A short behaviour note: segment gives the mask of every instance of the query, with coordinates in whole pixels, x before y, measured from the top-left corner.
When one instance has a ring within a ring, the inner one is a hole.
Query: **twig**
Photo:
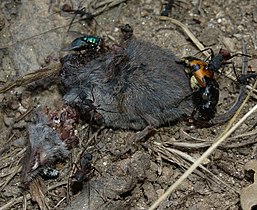
[[[233,139],[235,139],[249,136],[256,135],[257,134],[257,130],[252,130],[252,131],[240,134],[232,137],[228,138],[228,140]]]
[[[22,202],[22,201],[24,198],[24,196],[21,196],[17,198],[14,198],[6,204],[4,206],[0,207],[0,210],[5,210],[9,209],[14,205],[18,203]],[[31,199],[31,198],[30,194],[26,194],[28,195],[25,195],[25,197],[27,200]]]
[[[193,136],[190,135],[183,130],[181,128],[181,130],[185,136],[194,140],[201,141],[201,143],[191,142],[185,141],[187,142],[177,141],[169,141],[166,143],[176,146],[185,147],[189,147],[196,148],[210,146],[212,142],[213,141],[207,141],[203,139],[197,138]],[[252,136],[257,134],[257,130],[253,130],[248,132],[247,132],[228,138],[228,140],[232,140],[244,137]]]
[[[22,167],[23,166],[16,166],[13,173],[10,175],[9,176],[4,183],[0,184],[3,186],[0,188],[0,191],[2,191],[8,183],[12,180],[15,175],[21,171]]]
[[[24,196],[21,196],[17,198],[14,198],[6,204],[4,206],[0,207],[0,210],[4,210],[11,209],[9,208],[16,204],[22,202],[22,201],[24,198]],[[61,182],[55,185],[53,185],[49,187],[48,188],[47,190],[49,191],[54,189],[60,186],[68,184],[67,183],[67,181],[62,181],[64,182]],[[32,199],[31,198],[30,194],[26,194],[25,197],[28,200]]]
[[[202,142],[211,142],[213,141],[199,138],[192,136],[182,129],[180,129],[180,132],[187,137],[188,137],[194,140]]]
[[[27,199],[25,195],[22,197],[24,198],[23,203],[23,210],[26,210],[27,208]]]
[[[242,147],[253,144],[257,143],[257,135],[255,135],[246,140],[241,141],[243,142],[235,143],[230,143],[223,145],[220,146],[220,148],[224,149],[233,148],[237,148]]]
[[[188,142],[162,142],[165,144],[172,146],[185,148],[189,149],[187,148],[197,149],[201,148],[205,148],[211,145],[211,142],[196,143],[192,142],[194,143]]]
[[[33,72],[23,75],[13,82],[8,83],[4,85],[4,86],[0,88],[0,94],[3,93],[7,92],[7,91],[20,86],[29,84],[40,79],[45,78],[52,76],[57,75],[60,69],[60,63],[54,63],[56,64],[49,65],[49,67],[37,70]]]
[[[56,209],[66,198],[67,197],[63,197],[54,207],[53,209]]]
[[[24,118],[29,114],[32,112],[35,107],[36,106],[31,105],[30,106],[26,111],[27,112],[25,112],[13,121],[15,122],[13,123],[17,123],[18,122]]]

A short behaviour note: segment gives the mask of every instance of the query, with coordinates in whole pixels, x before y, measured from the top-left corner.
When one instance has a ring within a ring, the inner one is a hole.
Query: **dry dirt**
[[[114,130],[106,128],[99,132],[86,150],[94,156],[92,162],[94,169],[89,180],[84,182],[82,191],[75,195],[67,197],[68,183],[73,172],[72,165],[75,161],[77,154],[85,150],[81,144],[87,144],[89,136],[94,136],[89,131],[88,125],[79,125],[77,129],[80,143],[70,151],[69,158],[56,166],[60,173],[58,178],[42,181],[49,190],[45,191],[46,202],[50,209],[146,209],[174,183],[191,163],[186,155],[196,159],[206,150],[211,143],[224,130],[225,125],[199,129],[189,126],[183,121],[176,125],[157,129],[157,133],[144,142],[135,143],[128,140],[136,133],[132,131]],[[162,1],[146,0],[137,0],[117,1],[117,6],[107,10],[95,17],[96,21],[90,26],[84,26],[79,23],[77,17],[67,34],[68,27],[74,15],[60,11],[61,6],[66,3],[71,5],[76,9],[85,6],[90,12],[95,13],[104,7],[86,7],[104,1],[38,1],[34,0],[30,1],[7,0],[1,1],[0,26],[0,80],[2,84],[27,73],[57,62],[66,52],[60,51],[80,33],[97,35],[103,37],[110,44],[118,42],[120,34],[119,26],[128,23],[134,28],[134,35],[139,38],[156,44],[161,47],[172,50],[177,57],[181,57],[195,54],[199,51],[181,29],[168,21],[160,21],[158,17],[162,9]],[[215,209],[219,210],[228,209],[240,209],[240,190],[253,182],[253,176],[244,170],[245,164],[252,159],[256,159],[256,134],[250,134],[243,137],[238,135],[256,131],[256,112],[237,129],[233,135],[238,137],[229,139],[225,144],[214,152],[204,164],[206,170],[200,169],[191,174],[157,209]],[[21,167],[22,159],[25,153],[25,144],[27,137],[27,125],[31,118],[30,113],[20,120],[12,121],[18,118],[22,108],[28,110],[33,105],[37,104],[43,107],[47,106],[53,110],[62,105],[62,100],[55,81],[49,81],[43,85],[39,82],[26,89],[21,87],[0,95],[2,107],[0,117],[0,172],[0,209],[39,209],[38,204],[32,201],[27,191],[23,191],[20,186]],[[216,1],[193,1],[175,1],[170,16],[185,24],[200,41],[207,47],[211,46],[216,53],[221,48],[227,49],[234,53],[242,51],[243,40],[247,45],[249,55],[255,55],[257,48],[256,34],[257,20],[257,1],[242,1],[238,0]],[[226,77],[225,73],[234,76],[232,69],[229,64],[216,79],[220,85],[220,98],[217,112],[221,113],[228,109],[234,101],[238,93],[238,87],[236,83]],[[246,113],[256,102],[256,95],[248,101],[242,112]],[[242,57],[234,57],[233,61],[237,72],[241,71]],[[256,60],[250,60],[251,69],[256,71]],[[105,1],[105,5],[111,2],[115,1]]]

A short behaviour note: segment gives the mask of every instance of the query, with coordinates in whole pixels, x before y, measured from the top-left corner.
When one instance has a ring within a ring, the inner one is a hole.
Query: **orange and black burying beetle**
[[[191,88],[195,91],[199,89],[201,87],[205,88],[206,86],[206,77],[211,78],[214,76],[213,71],[210,71],[208,68],[208,64],[204,61],[192,56],[188,56],[181,59],[181,61],[176,62],[182,64],[185,68],[186,75],[187,74],[190,78],[190,80]]]
[[[200,114],[200,118],[207,120],[211,119],[214,115],[216,111],[216,106],[218,102],[219,98],[219,86],[217,82],[214,78],[214,73],[219,71],[220,68],[226,64],[233,64],[233,62],[229,62],[230,59],[236,56],[244,56],[251,57],[251,56],[240,53],[235,54],[231,55],[229,51],[224,49],[220,49],[219,53],[215,56],[211,48],[208,48],[200,52],[202,52],[207,50],[211,50],[211,57],[208,61],[204,61],[196,57],[191,56],[185,57],[176,63],[182,64],[185,68],[185,72],[190,79],[190,83],[192,90],[197,94],[201,96],[198,101],[197,106],[192,115],[193,117],[197,110],[198,110]],[[242,74],[241,76],[237,77],[240,84],[241,82]],[[236,75],[234,64],[233,66],[234,71]]]
[[[179,61],[177,63],[181,64],[185,67],[185,71],[187,75],[190,79],[190,84],[193,91],[196,95],[201,96],[199,97],[198,97],[196,109],[192,112],[192,116],[193,118],[197,110],[200,114],[200,118],[207,120],[208,120],[214,116],[216,110],[216,106],[218,102],[219,98],[219,86],[215,79],[214,78],[214,72],[209,69],[208,67],[208,63],[202,60],[192,56],[188,56],[183,58]]]
[[[181,61],[176,62],[185,66],[186,67],[185,71],[190,78],[190,80],[191,86],[193,90],[197,89],[197,86],[204,87],[206,87],[205,77],[212,78],[214,77],[214,73],[219,71],[219,69],[223,66],[227,64],[233,64],[233,62],[229,62],[228,60],[229,60],[236,56],[243,56],[252,57],[241,53],[237,53],[233,55],[227,50],[223,49],[220,49],[219,53],[215,56],[213,51],[210,47],[200,52],[203,52],[207,50],[211,50],[211,57],[209,61],[204,61],[198,58],[191,56],[185,57],[181,59]],[[234,66],[233,66],[235,74],[236,74]],[[193,75],[196,78],[192,78]]]

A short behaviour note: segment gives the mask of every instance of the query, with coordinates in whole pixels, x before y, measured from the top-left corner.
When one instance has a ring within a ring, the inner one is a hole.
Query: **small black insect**
[[[257,78],[257,73],[249,73],[245,74],[242,74],[237,77],[237,81],[241,84],[248,84],[248,81],[251,79]]]
[[[170,13],[173,6],[175,2],[175,0],[170,0],[166,3],[168,4],[165,4],[163,11],[161,12],[161,16],[169,16],[169,12]]]
[[[232,64],[234,63],[228,60],[232,59],[234,57],[239,56],[243,56],[250,57],[252,56],[241,53],[237,53],[233,55],[231,55],[231,54],[228,50],[224,49],[220,49],[219,53],[215,55],[212,49],[210,48],[208,48],[204,50],[201,52],[208,50],[212,51],[211,52],[211,56],[209,61],[208,62],[208,69],[213,72],[218,72],[221,67],[227,64]],[[236,76],[237,76],[234,65],[233,64],[233,69]]]
[[[64,50],[70,50],[79,51],[91,49],[95,50],[99,50],[102,43],[102,38],[89,35],[84,35],[84,36],[76,38],[76,39],[72,41],[70,47]]]
[[[80,21],[85,21],[86,23],[90,25],[94,19],[94,15],[92,13],[88,12],[86,12],[85,8],[79,9],[75,10],[71,8],[72,7],[67,4],[64,4],[61,9],[62,11],[74,14],[74,18],[73,16],[71,23],[69,24],[68,31],[70,30],[71,26],[75,19],[78,14],[80,16],[80,20],[78,21],[82,22]]]
[[[84,7],[80,9],[75,10],[70,7],[69,5],[65,4],[64,4],[61,9],[62,11],[75,14],[75,15],[79,15],[82,19],[82,17],[86,18],[90,20],[93,20],[94,17],[92,13],[88,12],[86,12],[85,7]]]
[[[76,165],[75,165],[77,169],[73,176],[71,177],[72,179],[71,185],[71,189],[73,193],[74,194],[75,194],[82,190],[83,186],[83,182],[89,179],[90,177],[90,173],[93,167],[92,167],[91,163],[92,159],[92,155],[90,153],[86,153],[82,158],[80,162],[80,168]]]
[[[120,27],[120,28],[123,38],[122,36],[123,40],[129,40],[133,35],[133,28],[128,24],[126,24]]]
[[[84,117],[80,117],[87,122],[94,123],[101,125],[104,121],[103,117],[102,116],[97,110],[98,107],[94,105],[94,102],[90,99],[84,98],[82,102],[82,105],[80,102],[76,104],[76,106],[77,108],[82,107],[84,108],[79,110],[81,110],[81,115]]]
[[[40,173],[41,176],[46,179],[53,179],[57,178],[59,174],[58,170],[55,169],[48,166],[44,166],[46,167],[43,167]]]

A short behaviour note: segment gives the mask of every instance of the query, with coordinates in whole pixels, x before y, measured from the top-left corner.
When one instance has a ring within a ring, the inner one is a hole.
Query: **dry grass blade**
[[[164,144],[175,147],[185,148],[190,149],[190,148],[193,149],[205,148],[211,145],[211,142],[196,143],[194,142],[164,142]]]
[[[240,135],[234,137],[228,138],[228,140],[235,139],[241,137],[251,136],[247,140],[243,140],[239,142],[234,142],[236,143],[231,142],[224,144],[219,145],[219,148],[224,149],[230,148],[234,148],[245,147],[245,146],[257,143],[257,134],[255,131]],[[202,143],[188,142],[172,142],[167,141],[169,142],[163,142],[164,144],[174,147],[184,148],[189,149],[199,149],[208,147],[213,143],[209,142]]]
[[[205,139],[197,138],[193,136],[192,136],[182,129],[180,129],[180,131],[181,135],[191,139],[195,140],[199,142],[199,141],[204,143],[209,142],[211,143],[213,140],[211,139]]]
[[[11,207],[18,203],[22,202],[22,201],[24,198],[24,196],[20,196],[20,197],[12,199],[11,201],[4,205],[5,206],[0,207],[0,210],[4,210],[11,209]],[[31,197],[28,193],[25,198],[26,198],[26,200],[32,199],[31,198]]]
[[[253,131],[246,132],[239,135],[234,136],[229,138],[229,141],[231,139],[235,139],[245,137],[252,136],[257,134],[257,130],[251,130]]]
[[[57,209],[60,204],[67,198],[65,197],[63,197],[54,207],[53,209]]]
[[[22,166],[17,166],[13,169],[13,173],[11,173],[5,181],[5,182],[0,184],[0,187],[2,184],[2,187],[0,189],[1,192],[5,187],[14,177],[17,173],[21,172]]]
[[[233,143],[229,142],[228,144],[221,145],[220,147],[225,149],[232,148],[236,148],[248,146],[253,144],[257,143],[257,135],[254,135],[252,136],[246,140],[244,140],[240,142]]]
[[[4,182],[0,183],[0,191],[2,191],[11,180],[20,172],[21,172],[22,168],[23,167],[19,165],[21,164],[19,164],[21,159],[22,159],[21,155],[25,152],[26,148],[23,149],[16,154],[16,153],[13,154],[9,156],[9,161],[8,159],[9,167],[10,169],[8,174],[2,174],[2,177],[8,176]],[[10,159],[15,159],[17,158],[20,157],[18,161],[17,162],[16,166],[12,167],[12,165],[14,162],[14,161]]]
[[[157,142],[153,142],[153,146],[154,145],[151,149],[157,152],[161,153],[163,158],[169,160],[170,162],[174,162],[172,156],[176,155],[175,156],[177,157],[176,164],[181,165],[181,163],[184,168],[189,168],[190,164],[196,162],[196,159],[186,153],[176,149],[170,148],[170,146]],[[203,178],[205,178],[212,182],[219,184],[219,185],[222,184],[222,187],[226,186],[234,192],[239,194],[239,190],[235,189],[227,184],[210,171],[205,167],[203,165],[199,165],[203,172],[207,173],[207,175],[206,175],[199,170],[196,169],[195,172],[197,174]],[[207,163],[210,160],[206,160]]]
[[[27,148],[27,147],[24,148],[18,152],[17,153],[18,149],[16,150],[15,150],[7,155],[0,159],[0,161],[4,161],[2,160],[9,158],[13,159],[11,158],[21,157],[25,152]]]
[[[46,68],[40,69],[36,71],[23,75],[13,82],[8,83],[4,85],[4,86],[0,88],[0,94],[3,93],[7,92],[7,91],[19,86],[26,85],[43,78],[51,77],[58,74],[60,69],[60,63],[55,63],[57,64],[53,64]]]
[[[103,7],[107,10],[106,8],[110,9],[110,8],[115,6],[121,3],[127,1],[125,0],[105,0],[107,1],[100,2],[96,5],[93,7],[98,8]]]
[[[246,132],[229,138],[226,140],[230,141],[229,144],[223,144],[219,146],[222,148],[236,148],[245,146],[251,144],[256,143],[255,137],[257,136],[257,130],[251,130],[253,131]],[[181,130],[182,134],[188,138],[193,139],[191,140],[195,140],[198,142],[192,141],[193,142],[185,141],[168,141],[163,143],[168,144],[171,146],[187,148],[191,148],[195,149],[199,148],[203,148],[207,147],[211,145],[213,141],[207,141],[203,139],[195,138],[195,137],[190,135],[183,130]],[[233,140],[240,138],[244,138],[245,137],[250,137],[250,139],[244,140],[241,141],[243,142],[238,142],[234,143],[230,140]],[[202,142],[200,143],[197,141],[201,140]]]
[[[164,16],[160,16],[159,19],[162,20],[167,20],[171,22],[176,25],[177,25],[183,29],[183,30],[188,36],[200,51],[204,50],[205,48],[193,34],[184,24],[177,20],[169,17]],[[206,57],[210,57],[210,54],[206,51],[203,52],[203,53]]]

